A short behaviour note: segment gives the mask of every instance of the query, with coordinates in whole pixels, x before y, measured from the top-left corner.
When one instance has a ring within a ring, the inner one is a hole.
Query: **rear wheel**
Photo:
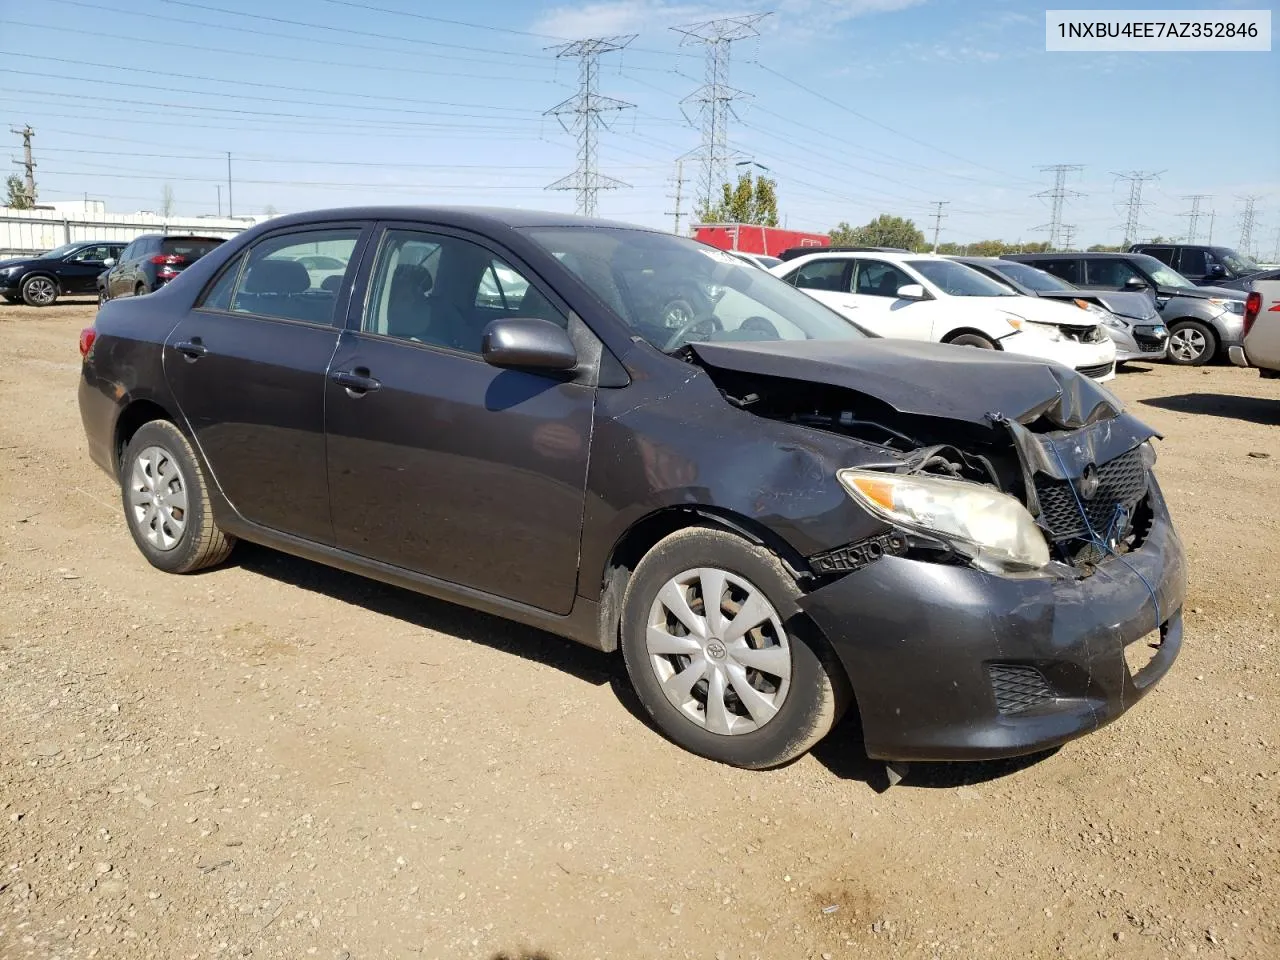
[[[145,295],[148,291],[146,285],[142,283],[138,283],[134,290],[134,296],[141,296]]]
[[[28,306],[39,307],[52,305],[58,297],[58,291],[56,283],[50,278],[43,276],[31,276],[22,284],[22,299]]]
[[[725,531],[693,527],[673,533],[653,547],[637,566],[622,603],[621,644],[628,673],[639,698],[660,730],[677,745],[710,759],[751,770],[777,766],[802,755],[830,731],[848,701],[846,678],[824,641],[796,606],[800,593],[793,578],[772,553]]]
[[[122,499],[127,522],[135,543],[153,566],[171,573],[190,573],[221,562],[229,555],[235,540],[222,533],[214,521],[202,469],[188,441],[173,423],[157,419],[143,425],[128,443],[121,464]]]
[[[1180,365],[1199,366],[1208,363],[1217,353],[1217,337],[1208,325],[1196,320],[1182,320],[1170,325],[1170,333],[1167,356],[1171,362]]]
[[[976,347],[983,349],[996,349],[995,343],[986,337],[979,334],[969,333],[965,333],[954,336],[945,342],[955,345]]]

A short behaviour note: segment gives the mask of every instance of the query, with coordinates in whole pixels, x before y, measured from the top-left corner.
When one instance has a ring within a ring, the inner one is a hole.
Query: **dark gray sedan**
[[[275,218],[228,241],[151,296],[108,302],[81,337],[80,406],[91,458],[119,481],[129,532],[154,567],[183,574],[225,561],[240,538],[542,628],[621,656],[640,700],[661,732],[692,752],[746,768],[772,767],[804,753],[855,704],[869,755],[887,760],[988,758],[1034,752],[1095,730],[1134,705],[1169,669],[1181,647],[1184,555],[1153,472],[1155,433],[1091,380],[1059,365],[991,350],[871,338],[802,292],[722,251],[652,229],[527,211],[392,207],[335,210]],[[326,256],[343,265],[317,283],[301,256]],[[678,295],[690,305],[684,316],[663,307]]]

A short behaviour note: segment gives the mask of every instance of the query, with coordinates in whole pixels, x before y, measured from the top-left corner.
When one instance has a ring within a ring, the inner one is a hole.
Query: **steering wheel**
[[[774,339],[781,339],[776,327],[772,322],[763,316],[754,315],[745,319],[739,327],[739,331],[749,331],[763,334]]]
[[[663,347],[663,352],[670,352],[683,342],[688,334],[703,325],[710,325],[710,332],[724,329],[722,322],[714,314],[706,317],[695,317],[684,324],[674,332]]]

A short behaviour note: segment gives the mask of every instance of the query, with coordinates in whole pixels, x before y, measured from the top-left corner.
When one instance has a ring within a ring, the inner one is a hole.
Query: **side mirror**
[[[114,258],[108,257],[102,261],[102,266],[109,268],[115,265],[116,261]]]
[[[1133,291],[1146,289],[1148,285],[1146,281],[1140,277],[1136,276],[1131,276],[1123,283],[1123,289]]]
[[[927,298],[927,294],[923,286],[917,283],[903,285],[896,290],[896,295],[899,299],[916,300],[923,300]]]
[[[1221,264],[1215,263],[1209,267],[1207,276],[1213,278],[1220,278],[1226,276],[1226,270]]]
[[[546,320],[533,318],[505,318],[491,321],[484,330],[481,351],[484,360],[495,367],[536,371],[563,371],[573,368],[577,363],[576,351],[566,331],[559,326]]]

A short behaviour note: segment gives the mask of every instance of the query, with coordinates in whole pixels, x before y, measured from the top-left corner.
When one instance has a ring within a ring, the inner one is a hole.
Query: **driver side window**
[[[898,299],[898,288],[917,282],[897,267],[885,262],[869,260],[858,261],[855,291],[858,294]]]
[[[1141,275],[1125,261],[1113,259],[1091,260],[1087,262],[1088,280],[1089,285],[1118,289],[1122,288],[1128,279],[1135,277],[1142,279]]]

